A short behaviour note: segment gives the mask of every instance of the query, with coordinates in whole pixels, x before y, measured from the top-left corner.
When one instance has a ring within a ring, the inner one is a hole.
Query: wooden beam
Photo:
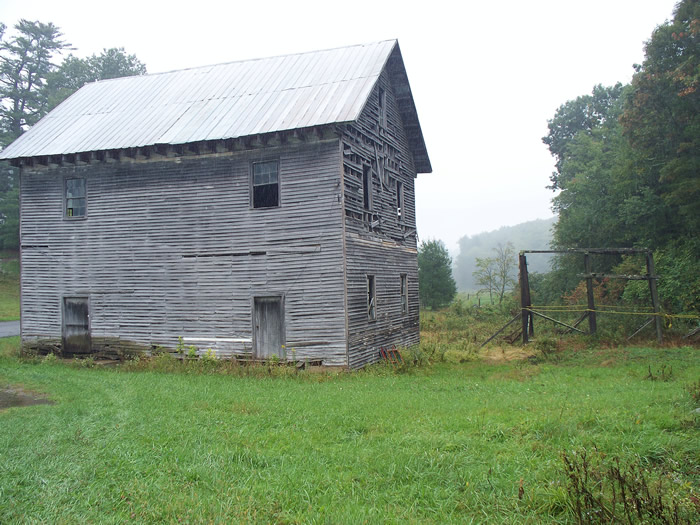
[[[636,280],[643,280],[658,279],[658,276],[642,275],[635,275],[615,274],[593,273],[586,273],[582,274],[578,274],[579,277],[587,279],[589,278],[602,279],[606,278],[613,279]]]
[[[640,332],[647,326],[654,321],[653,317],[648,318],[645,323],[631,335],[627,338],[627,341],[629,341]]]
[[[649,249],[621,248],[591,248],[577,249],[556,250],[524,250],[519,253],[534,254],[538,253],[543,254],[556,254],[579,253],[583,254],[587,253],[594,254],[616,255],[621,254],[631,254],[648,253]]]
[[[110,150],[106,158],[106,161],[110,163],[113,162],[117,162],[121,160],[121,154],[122,154],[121,150],[116,149],[114,150]]]
[[[480,349],[496,337],[501,333],[509,326],[514,322],[522,317],[522,313],[519,313],[514,317],[507,323],[483,343],[480,345]]]
[[[567,324],[563,322],[547,316],[536,311],[532,311],[529,313],[531,313],[538,316],[550,321],[568,328],[571,330],[574,330],[583,334],[586,333],[581,330],[573,326]]]
[[[82,152],[84,153],[79,153],[77,156],[76,164],[85,165],[91,163],[91,162],[93,158],[93,153],[91,152]]]
[[[531,317],[529,314],[530,305],[528,300],[529,294],[529,286],[527,276],[527,263],[525,254],[521,253],[519,256],[519,268],[521,300],[521,309],[522,331],[522,340],[523,344],[528,344],[528,335],[529,321],[531,321]]]

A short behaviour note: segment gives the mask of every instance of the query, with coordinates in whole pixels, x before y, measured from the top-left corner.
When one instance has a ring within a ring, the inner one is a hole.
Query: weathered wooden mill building
[[[398,43],[393,41],[97,82],[84,86],[0,154],[21,168],[21,334],[25,346],[74,352],[148,351],[157,345],[175,349],[179,336],[202,351],[211,348],[220,356],[245,355],[319,361],[326,365],[360,367],[377,359],[379,347],[417,344],[419,336],[414,178],[431,167]]]

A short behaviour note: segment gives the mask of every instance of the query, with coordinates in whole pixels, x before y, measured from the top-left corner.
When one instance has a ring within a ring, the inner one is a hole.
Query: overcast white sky
[[[223,62],[329,48],[395,38],[399,40],[434,172],[417,176],[418,231],[421,239],[441,238],[454,254],[459,237],[539,218],[551,218],[549,180],[554,163],[541,139],[547,132],[547,121],[563,102],[589,92],[596,83],[630,82],[633,64],[643,60],[643,45],[656,26],[671,18],[675,0],[531,0],[471,1],[354,0],[349,2],[269,0],[264,1],[178,1],[122,0],[118,2],[38,0],[1,0],[0,18],[9,28],[21,18],[51,22],[59,26],[80,57],[111,47],[123,47],[146,64],[150,73]]]

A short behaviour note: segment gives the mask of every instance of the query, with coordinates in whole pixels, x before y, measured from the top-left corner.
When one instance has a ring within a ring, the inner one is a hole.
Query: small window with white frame
[[[280,202],[279,197],[279,165],[277,161],[266,161],[252,163],[252,204],[253,208],[263,208],[278,207]]]
[[[66,178],[64,182],[65,213],[65,217],[70,218],[81,218],[86,216],[86,179],[82,177],[75,178]]]

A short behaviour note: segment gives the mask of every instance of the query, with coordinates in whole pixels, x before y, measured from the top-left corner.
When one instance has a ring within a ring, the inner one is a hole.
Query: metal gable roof
[[[409,104],[403,104],[404,122],[419,129],[409,138],[419,172],[430,171],[430,165],[396,39],[369,44],[291,55],[228,63],[162,73],[100,81],[85,85],[0,153],[0,160],[150,146],[158,144],[177,144],[233,138],[357,120],[378,78],[390,59],[393,65],[390,69],[392,83],[398,82],[397,92],[408,92]],[[391,73],[398,68],[401,74]]]

